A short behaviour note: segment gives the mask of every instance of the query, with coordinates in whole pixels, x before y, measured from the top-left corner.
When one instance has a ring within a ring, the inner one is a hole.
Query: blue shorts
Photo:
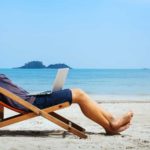
[[[34,105],[39,108],[42,109],[52,106],[56,105],[61,103],[68,102],[71,104],[72,104],[72,93],[70,89],[66,89],[58,91],[54,92],[50,93],[52,94],[40,95],[36,96],[36,98],[33,104]]]

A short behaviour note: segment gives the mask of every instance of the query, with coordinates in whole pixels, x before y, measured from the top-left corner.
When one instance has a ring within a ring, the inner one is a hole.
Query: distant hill
[[[55,64],[51,64],[46,67],[41,61],[33,61],[26,63],[22,66],[17,68],[26,69],[42,69],[47,68],[51,69],[66,68],[70,68],[71,70],[71,67],[63,63],[61,64],[62,63]]]
[[[33,61],[26,63],[22,66],[17,68],[29,69],[33,69],[46,68],[45,64],[44,66],[43,63],[40,61]]]
[[[46,67],[49,68],[53,69],[64,68],[70,68],[70,69],[72,68],[65,64],[52,64]]]

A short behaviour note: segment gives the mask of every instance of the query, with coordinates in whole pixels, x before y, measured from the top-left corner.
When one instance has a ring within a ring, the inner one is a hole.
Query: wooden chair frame
[[[50,121],[54,123],[68,131],[76,135],[81,138],[87,138],[87,136],[85,133],[85,129],[76,124],[60,115],[55,112],[54,111],[67,107],[70,105],[69,102],[65,102],[61,104],[56,105],[48,108],[42,109],[40,109],[28,102],[21,98],[9,91],[5,89],[0,87],[0,94],[1,94],[20,104],[31,111],[32,112],[25,112],[21,110],[19,110],[10,106],[9,106],[1,101],[0,104],[0,128],[9,125],[19,122],[29,119],[39,116],[41,116]],[[10,109],[19,113],[19,115],[16,115],[5,119],[4,116],[4,107],[6,107],[9,109]]]

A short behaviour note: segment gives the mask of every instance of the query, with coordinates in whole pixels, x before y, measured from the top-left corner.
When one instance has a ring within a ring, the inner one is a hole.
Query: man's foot
[[[110,124],[110,125],[112,129],[113,130],[117,130],[121,127],[129,123],[131,120],[133,116],[133,112],[129,112],[127,113],[120,118],[118,119],[113,119]]]
[[[107,129],[106,134],[109,135],[116,135],[120,133],[121,132],[122,132],[130,127],[130,123],[127,124],[121,127],[117,130],[110,130],[108,131]]]
[[[133,112],[129,112],[127,113],[122,117],[118,119],[114,119],[110,124],[111,128],[109,131],[107,129],[106,133],[108,134],[112,134],[110,135],[115,134],[117,134],[129,128],[131,120],[133,116]]]

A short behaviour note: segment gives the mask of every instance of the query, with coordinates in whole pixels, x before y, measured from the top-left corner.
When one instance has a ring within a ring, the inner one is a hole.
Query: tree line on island
[[[32,62],[28,62],[23,65],[23,66],[17,68],[26,69],[45,69],[43,68],[52,69],[67,68],[73,69],[71,67],[63,63],[51,64],[47,66],[44,65],[43,62],[39,61],[30,61]]]

